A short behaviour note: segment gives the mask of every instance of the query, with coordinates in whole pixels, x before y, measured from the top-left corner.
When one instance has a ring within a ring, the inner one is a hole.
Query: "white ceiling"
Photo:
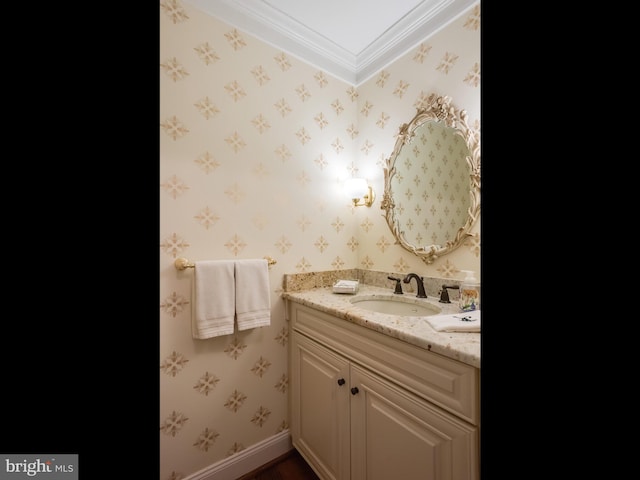
[[[478,0],[184,0],[189,4],[305,61],[314,65],[353,85],[358,85],[462,14]]]

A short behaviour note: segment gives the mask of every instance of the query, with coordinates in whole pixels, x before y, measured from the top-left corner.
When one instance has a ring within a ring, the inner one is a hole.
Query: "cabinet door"
[[[291,425],[292,443],[322,479],[345,480],[349,478],[350,466],[349,365],[347,361],[295,331],[294,330],[291,347]]]
[[[351,395],[351,409],[352,429],[351,436],[352,458],[351,480],[387,480],[391,479],[432,480],[475,480],[479,479],[478,450],[478,435],[477,428],[422,400],[384,380],[354,365],[351,369],[351,389],[357,388],[357,393]]]

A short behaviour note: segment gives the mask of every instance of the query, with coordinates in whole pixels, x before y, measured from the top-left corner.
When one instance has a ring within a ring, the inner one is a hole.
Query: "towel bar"
[[[184,270],[188,268],[194,268],[195,264],[183,257],[180,257],[175,260],[174,264],[176,269],[180,271]],[[269,268],[270,267],[278,262],[269,256],[262,257],[267,260]]]

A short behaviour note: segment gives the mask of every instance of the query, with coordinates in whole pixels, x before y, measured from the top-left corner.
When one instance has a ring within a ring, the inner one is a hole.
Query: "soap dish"
[[[359,281],[347,280],[338,280],[333,286],[333,293],[340,293],[353,294],[357,293],[359,286]]]

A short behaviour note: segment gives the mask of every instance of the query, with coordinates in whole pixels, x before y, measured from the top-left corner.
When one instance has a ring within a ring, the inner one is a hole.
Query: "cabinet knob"
[[[345,384],[346,383],[344,378],[341,378],[337,380],[338,385],[341,386]]]
[[[351,390],[352,395],[356,395],[359,391],[360,390],[356,387],[352,387]]]

